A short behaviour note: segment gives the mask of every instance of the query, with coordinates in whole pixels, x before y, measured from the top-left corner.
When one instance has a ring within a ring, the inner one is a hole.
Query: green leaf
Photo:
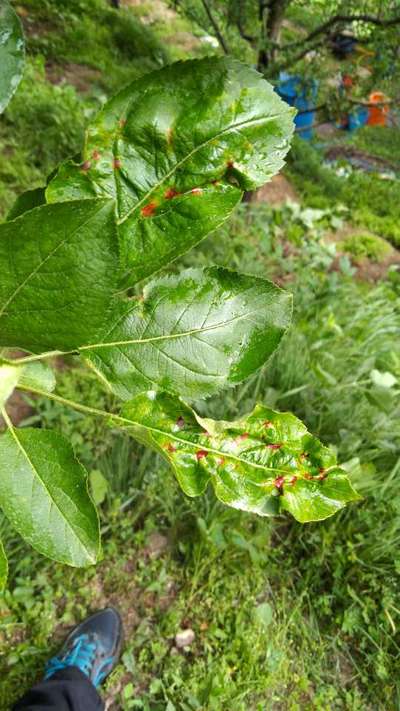
[[[0,342],[1,346],[16,347],[35,352],[50,350],[71,350],[95,337],[105,321],[107,310],[117,283],[118,273],[118,250],[112,201],[93,200],[38,207],[16,219],[0,226]]]
[[[5,363],[0,365],[0,407],[4,406],[14,389],[19,385],[29,388],[44,390],[51,393],[55,386],[55,378],[54,373],[50,367],[46,364],[38,362],[32,362],[27,364],[15,365]]]
[[[74,566],[83,566],[95,563],[99,552],[99,524],[96,510],[87,490],[87,476],[85,470],[77,460],[68,441],[56,432],[30,428],[18,429],[12,428],[0,437],[0,506],[14,527],[24,539],[41,553],[55,560]]]
[[[20,372],[18,368],[12,365],[2,364],[0,367],[0,408],[5,404],[12,393],[17,384],[19,378]]]
[[[30,388],[42,390],[47,392],[51,392],[55,389],[56,381],[54,371],[46,363],[40,362],[32,362],[18,366],[21,372],[18,381],[18,385],[23,386],[28,389]]]
[[[181,400],[166,394],[150,392],[138,396],[123,407],[122,415],[129,432],[136,438],[159,451],[171,465],[184,492],[190,496],[201,495],[210,481],[217,497],[227,505],[264,516],[289,511],[300,523],[321,520],[332,515],[350,502],[360,498],[351,485],[345,471],[337,466],[334,454],[309,433],[303,423],[290,413],[279,413],[259,404],[252,413],[232,422],[216,421],[201,418]]]
[[[396,385],[398,381],[396,377],[392,373],[388,371],[383,372],[376,369],[372,369],[370,373],[371,380],[376,386],[389,389]]]
[[[90,487],[91,493],[93,500],[96,505],[100,505],[105,499],[109,488],[107,480],[99,469],[95,469],[90,472],[89,478],[90,480]]]
[[[81,349],[99,375],[105,379],[115,393],[123,399],[154,387],[193,398],[209,396],[227,386],[241,381],[265,362],[277,346],[291,319],[292,296],[265,279],[237,274],[223,268],[213,267],[200,270],[188,270],[177,276],[169,276],[155,280],[145,288],[143,300],[118,300],[108,320],[107,330],[96,347]]]
[[[17,88],[23,73],[25,57],[24,54],[24,41],[21,23],[18,17],[7,0],[2,0],[0,7],[0,114],[3,112]]]
[[[46,203],[45,194],[45,189],[44,187],[27,191],[18,196],[7,216],[7,221],[13,220],[30,210]]]
[[[255,608],[254,615],[256,620],[261,626],[265,628],[269,626],[273,619],[273,612],[272,608],[270,604],[266,602],[260,604]]]
[[[4,590],[7,581],[8,573],[8,562],[6,554],[1,539],[0,541],[0,592]]]
[[[293,109],[280,99],[269,83],[254,70],[232,59],[214,57],[177,63],[135,81],[107,103],[88,129],[82,163],[77,165],[67,161],[47,187],[46,195],[49,202],[94,195],[113,198],[116,202],[125,284],[132,284],[155,272],[191,248],[227,218],[245,190],[254,189],[269,180],[282,167],[293,130]]]

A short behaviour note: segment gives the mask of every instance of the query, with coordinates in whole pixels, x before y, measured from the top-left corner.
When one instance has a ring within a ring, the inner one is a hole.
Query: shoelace
[[[70,651],[62,656],[56,656],[50,659],[46,666],[45,679],[49,678],[58,671],[63,670],[68,667],[74,666],[77,667],[90,678],[97,651],[97,647],[96,642],[90,640],[89,636],[85,634],[79,637],[74,641]],[[113,664],[113,658],[112,656],[105,659],[101,664],[92,681],[95,687],[99,686],[107,674],[109,666]]]
[[[68,667],[74,666],[77,667],[89,677],[96,653],[96,643],[90,641],[88,635],[82,635],[73,642],[73,646],[68,653],[62,656],[55,656],[48,661],[46,667],[45,679],[47,679],[55,673]]]

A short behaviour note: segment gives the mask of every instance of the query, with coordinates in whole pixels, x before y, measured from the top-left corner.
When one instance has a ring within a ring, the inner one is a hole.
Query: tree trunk
[[[264,2],[260,0],[261,39],[261,45],[259,50],[257,67],[260,72],[266,73],[270,64],[274,62],[277,51],[275,44],[279,42],[282,25],[286,12],[291,0],[269,0],[269,2]]]

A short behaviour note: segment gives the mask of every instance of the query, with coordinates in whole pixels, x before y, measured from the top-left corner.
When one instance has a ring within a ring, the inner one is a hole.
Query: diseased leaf
[[[71,446],[67,440],[57,433],[40,429],[17,429],[13,428],[0,437],[0,506],[14,527],[23,538],[41,553],[55,560],[74,566],[86,566],[96,562],[99,551],[99,524],[96,510],[88,493],[86,472],[75,457]]]
[[[88,129],[82,163],[76,166],[69,160],[47,187],[46,195],[49,202],[94,195],[112,198],[116,201],[124,284],[132,284],[155,272],[192,247],[227,218],[245,190],[254,189],[269,180],[282,166],[293,130],[293,109],[280,99],[269,83],[256,71],[232,59],[214,57],[177,63],[135,81],[107,103]]]
[[[0,269],[2,276],[0,283],[0,345],[38,352],[49,350],[71,350],[95,337],[105,321],[108,307],[118,279],[118,251],[113,202],[106,200],[94,200],[43,206],[31,210],[15,220],[0,225]]]
[[[13,220],[30,210],[46,203],[45,194],[45,188],[35,188],[37,189],[27,191],[18,196],[7,216],[7,221]]]
[[[0,364],[0,408],[5,404],[12,393],[17,384],[19,377],[20,373],[17,367],[11,365],[5,364]]]
[[[0,539],[0,592],[4,590],[7,581],[8,573],[8,562],[4,547]]]
[[[262,515],[274,515],[287,510],[301,523],[325,519],[341,509],[349,502],[360,498],[351,485],[345,471],[337,466],[334,454],[309,433],[303,423],[290,413],[279,413],[259,404],[252,413],[232,422],[218,421],[202,418],[178,398],[166,394],[150,392],[139,396],[124,405],[122,415],[131,434],[139,440],[158,450],[171,465],[184,492],[190,496],[201,495],[210,481],[218,498],[229,506]]]
[[[191,398],[209,396],[227,386],[241,381],[263,364],[277,346],[291,319],[292,295],[266,280],[238,274],[223,268],[188,269],[179,276],[169,276],[155,280],[145,288],[143,301],[133,300],[118,300],[108,320],[107,329],[97,346],[81,350],[99,374],[121,398],[126,399],[153,386]]]
[[[3,0],[0,4],[0,114],[3,112],[17,88],[23,73],[25,57],[24,52],[24,41],[21,23],[17,15],[7,0]]]

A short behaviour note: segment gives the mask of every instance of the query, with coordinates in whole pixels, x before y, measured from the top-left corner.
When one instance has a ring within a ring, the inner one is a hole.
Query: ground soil
[[[281,174],[278,174],[273,177],[271,181],[256,191],[253,198],[254,202],[266,202],[271,205],[280,205],[289,200],[293,202],[300,202],[299,197],[291,184],[285,176]]]
[[[47,63],[45,68],[48,81],[55,85],[65,82],[74,86],[78,92],[84,93],[88,91],[92,88],[94,82],[98,81],[101,77],[101,72],[93,68],[87,66],[74,63],[66,63],[62,65],[54,63]]]
[[[326,150],[325,154],[325,158],[330,161],[335,161],[341,159],[355,159],[362,164],[365,160],[365,163],[379,171],[386,170],[396,170],[396,166],[386,159],[371,155],[366,152],[362,151],[351,146],[335,145]]]

